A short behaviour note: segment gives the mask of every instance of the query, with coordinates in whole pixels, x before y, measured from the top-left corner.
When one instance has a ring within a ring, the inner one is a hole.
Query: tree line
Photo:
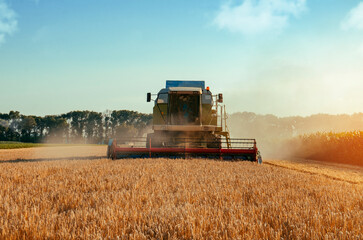
[[[8,113],[0,113],[0,141],[15,141],[41,143],[41,142],[64,143],[105,143],[109,138],[132,137],[132,136],[141,137],[150,129],[152,120],[152,114],[145,114],[134,111],[124,110],[116,110],[112,111],[99,112],[89,111],[72,111],[64,114],[56,115],[48,115],[43,117],[30,115],[23,115],[16,111],[11,111]]]

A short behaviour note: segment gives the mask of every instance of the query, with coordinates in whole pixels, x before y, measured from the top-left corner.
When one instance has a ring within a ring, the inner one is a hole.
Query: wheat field
[[[346,182],[354,184],[363,184],[363,168],[361,167],[352,165],[335,163],[320,161],[296,158],[283,159],[285,160],[278,159],[268,160],[264,161],[265,164],[297,171],[304,173],[310,174],[314,174],[326,177],[332,179]]]
[[[126,159],[113,161],[102,157],[106,151],[104,147],[60,147],[56,148],[19,149],[14,151],[0,149],[0,239],[7,239],[363,239],[363,184],[349,180],[349,174],[340,179],[334,179],[318,172],[309,173],[309,169],[298,171],[284,167],[267,164],[259,165],[248,162],[229,162],[195,159],[178,160],[162,159]],[[363,175],[363,170],[357,167],[356,174]]]
[[[313,159],[328,162],[330,162],[359,165],[357,166],[363,166],[363,131],[354,131],[350,132],[342,132],[338,133],[334,132],[319,132],[312,134],[306,134],[290,140],[283,146],[289,149],[294,156],[302,158]]]

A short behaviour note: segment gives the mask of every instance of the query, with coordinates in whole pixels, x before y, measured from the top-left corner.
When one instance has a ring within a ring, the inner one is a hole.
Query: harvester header
[[[255,139],[234,139],[230,138],[229,132],[226,121],[227,117],[224,104],[222,106],[223,96],[221,93],[213,95],[209,88],[205,88],[205,81],[167,80],[165,87],[156,94],[147,93],[147,102],[154,101],[153,112],[153,120],[152,133],[147,134],[146,138],[124,139],[110,139],[108,150],[108,157],[113,158],[166,157],[170,158],[183,157],[194,157],[258,161],[259,157]],[[153,95],[157,98],[151,99]]]

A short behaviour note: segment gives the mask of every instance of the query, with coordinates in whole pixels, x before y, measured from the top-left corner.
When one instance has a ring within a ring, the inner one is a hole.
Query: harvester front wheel
[[[258,164],[262,164],[262,157],[259,150],[258,152],[257,150],[257,160]]]
[[[112,160],[116,159],[116,155],[115,151],[116,145],[116,140],[112,139],[109,139],[109,141],[107,151],[107,158],[114,159]]]

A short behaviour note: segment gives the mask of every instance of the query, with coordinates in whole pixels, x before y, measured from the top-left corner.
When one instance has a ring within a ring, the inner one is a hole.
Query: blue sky
[[[344,0],[232,0],[228,1],[218,0],[155,0],[151,1],[91,0],[0,0],[0,112],[17,110],[24,114],[42,115],[63,113],[74,110],[86,110],[103,111],[107,109],[127,109],[150,113],[153,105],[145,102],[147,91],[155,93],[164,86],[166,79],[204,79],[214,93],[222,92],[229,112],[245,111],[282,116],[328,113],[332,114],[361,112],[363,104],[362,90],[363,86],[363,1]]]

